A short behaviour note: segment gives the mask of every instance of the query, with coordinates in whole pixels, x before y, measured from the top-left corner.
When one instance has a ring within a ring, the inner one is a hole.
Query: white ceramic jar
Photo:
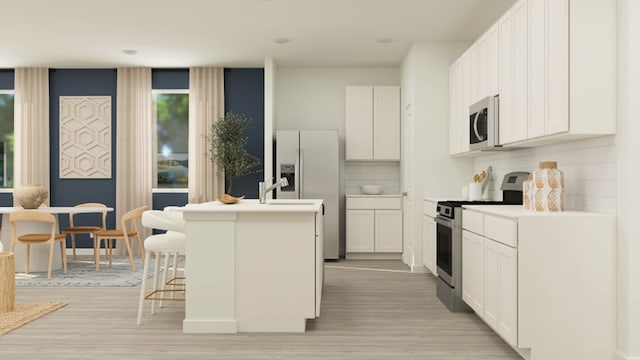
[[[544,161],[539,163],[539,169],[535,170],[533,174],[533,185],[534,193],[532,205],[532,209],[536,211],[546,211],[555,212],[564,210],[564,175],[562,171],[557,168],[557,162],[553,161]]]

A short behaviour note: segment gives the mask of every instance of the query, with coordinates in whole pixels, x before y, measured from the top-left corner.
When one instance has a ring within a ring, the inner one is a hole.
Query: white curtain
[[[49,70],[45,68],[15,68],[15,88],[14,109],[15,121],[14,136],[15,140],[14,157],[14,186],[25,184],[40,184],[50,192],[50,159],[49,136]]]
[[[188,175],[189,203],[198,203],[212,201],[224,194],[224,172],[210,161],[208,150],[208,145],[204,137],[213,123],[224,116],[224,68],[196,67],[189,70],[189,85],[190,89],[189,100],[189,171]]]
[[[123,214],[135,208],[146,205],[152,207],[152,173],[153,149],[152,144],[153,132],[152,121],[151,68],[117,68],[117,84],[116,169],[116,227],[120,228],[120,220]],[[141,240],[147,237],[149,232],[142,226]]]

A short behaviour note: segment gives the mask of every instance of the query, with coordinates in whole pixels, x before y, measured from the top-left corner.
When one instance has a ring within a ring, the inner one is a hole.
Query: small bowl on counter
[[[383,186],[379,185],[361,185],[361,190],[364,194],[369,195],[379,195],[383,193]]]

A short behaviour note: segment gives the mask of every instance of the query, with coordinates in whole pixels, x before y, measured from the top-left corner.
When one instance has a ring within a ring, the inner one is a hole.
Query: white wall
[[[322,129],[337,129],[339,134],[340,158],[339,171],[341,175],[339,180],[340,188],[340,254],[344,255],[344,224],[345,164],[344,159],[345,85],[400,85],[400,67],[322,67],[318,68],[310,67],[278,67],[275,84],[276,90],[276,113],[275,122],[278,130],[289,129],[301,129],[305,130]]]
[[[618,151],[612,135],[598,138],[536,148],[496,152],[476,158],[474,162],[474,171],[480,171],[491,165],[493,169],[493,176],[488,188],[490,200],[502,200],[502,195],[500,189],[501,182],[506,173],[514,171],[526,171],[531,172],[538,168],[541,161],[557,161],[559,169],[563,171],[565,179],[565,205],[567,209],[616,214],[617,180],[617,161]]]
[[[640,3],[636,0],[618,0],[618,91],[617,95],[618,103],[617,133],[616,138],[618,149],[618,169],[617,184],[619,191],[617,206],[618,235],[618,346],[620,359],[640,359],[640,243],[638,239],[640,228],[638,204],[640,203],[640,142],[637,137],[640,132],[640,122],[638,116],[640,108]]]
[[[350,161],[345,163],[345,194],[350,195],[360,195],[364,194],[361,188],[362,185],[379,185],[383,187],[383,194],[400,194],[400,165],[398,161]]]
[[[402,63],[403,112],[403,143],[404,147],[402,173],[403,191],[408,191],[404,210],[405,224],[405,245],[403,260],[415,271],[423,271],[422,260],[422,235],[421,231],[422,199],[424,195],[456,198],[460,197],[460,190],[466,180],[472,173],[472,160],[449,157],[449,66],[470,44],[466,42],[423,42],[414,44]],[[413,113],[412,120],[409,112]]]
[[[276,127],[274,122],[275,112],[275,87],[276,65],[272,58],[266,58],[264,65],[264,149],[264,175],[263,179],[267,184],[272,182],[275,175],[273,172],[273,145]],[[267,193],[267,198],[271,200],[273,192]]]

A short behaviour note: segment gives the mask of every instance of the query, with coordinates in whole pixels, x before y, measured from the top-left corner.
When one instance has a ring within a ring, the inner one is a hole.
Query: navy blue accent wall
[[[116,106],[117,74],[115,69],[51,69],[49,78],[50,90],[50,167],[50,196],[51,206],[73,206],[80,203],[91,202],[99,202],[115,209],[116,171]],[[112,179],[60,179],[59,174],[59,96],[111,96],[112,100]],[[84,235],[77,246],[82,247],[92,247],[92,241]],[[107,225],[112,229],[115,225],[115,212],[110,212],[107,218]],[[60,228],[68,225],[68,217],[60,216]]]
[[[258,198],[258,183],[263,180],[264,152],[264,70],[261,68],[225,68],[224,72],[225,112],[233,112],[239,114],[243,114],[252,119],[247,135],[248,139],[247,150],[260,159],[261,165],[257,171],[251,174],[235,178],[233,181],[233,195],[238,196],[243,195],[248,198]]]
[[[0,90],[13,90],[14,88],[14,70],[12,69],[0,69]]]
[[[164,90],[169,89],[189,89],[189,73],[188,69],[152,69],[152,89],[160,89]]]
[[[184,193],[154,193],[152,198],[154,210],[161,210],[167,206],[185,206],[188,202],[188,195],[185,191]]]
[[[0,206],[3,207],[9,207],[13,206],[13,197],[12,193],[0,193]],[[1,220],[1,215],[0,218]]]

